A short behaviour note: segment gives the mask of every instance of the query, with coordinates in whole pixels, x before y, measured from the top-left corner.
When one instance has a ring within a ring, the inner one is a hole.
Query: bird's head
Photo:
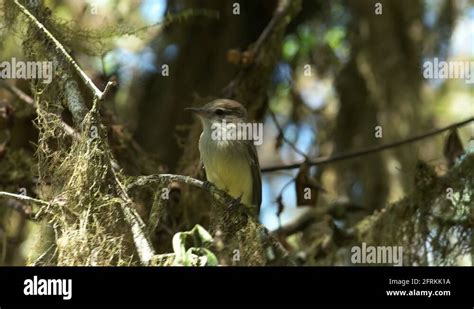
[[[225,120],[228,123],[241,123],[246,121],[247,117],[247,113],[245,108],[243,105],[236,101],[228,99],[217,99],[207,104],[202,107],[196,108],[195,107],[187,108],[186,109],[196,114],[201,120],[205,128],[210,127],[214,124],[221,123]]]

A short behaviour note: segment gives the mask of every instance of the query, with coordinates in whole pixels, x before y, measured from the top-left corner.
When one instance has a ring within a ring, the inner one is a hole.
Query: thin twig
[[[291,0],[279,0],[277,6],[276,10],[273,17],[267,25],[255,43],[252,48],[253,54],[257,55],[264,44],[269,38],[273,32],[273,30],[283,17],[286,16],[287,12],[291,5]]]
[[[5,87],[8,90],[15,95],[22,101],[35,108],[36,108],[36,104],[33,98],[25,93],[17,87],[13,85],[11,85],[5,82],[1,83],[1,85]],[[80,136],[78,132],[64,121],[61,121],[61,125],[66,133],[76,139],[79,139]]]
[[[108,81],[101,95],[98,99],[101,100],[105,99],[107,95],[114,86],[116,86],[116,82],[114,81]]]
[[[376,146],[363,149],[343,154],[336,155],[330,156],[325,156],[310,160],[306,162],[302,162],[284,165],[280,165],[263,168],[261,170],[263,173],[268,172],[272,172],[281,170],[285,170],[299,168],[302,164],[306,163],[310,166],[321,165],[330,163],[354,158],[366,155],[372,153],[374,153],[393,148],[406,144],[412,143],[441,133],[449,130],[453,128],[460,127],[470,123],[474,121],[474,117],[449,125],[445,127],[426,132],[422,134],[416,135],[406,139],[399,141]]]
[[[35,266],[40,265],[40,264],[45,257],[53,250],[56,251],[57,249],[56,245],[54,244],[52,244],[39,256],[31,263],[31,266]]]
[[[33,99],[33,98],[25,93],[21,90],[15,86],[8,83],[1,81],[0,84],[13,94],[17,96],[20,100],[34,107],[35,107],[35,103]]]
[[[17,194],[1,191],[0,192],[0,197],[2,196],[7,197],[14,198],[25,201],[30,202],[37,204],[43,205],[44,206],[48,206],[49,204],[48,202],[30,197],[25,195]]]
[[[269,110],[269,112],[274,123],[277,128],[279,135],[283,140],[286,143],[297,153],[304,157],[306,159],[304,160],[309,160],[309,158],[306,153],[305,153],[302,151],[292,142],[286,137],[283,129],[278,122],[278,121],[275,114],[274,115],[273,111]]]

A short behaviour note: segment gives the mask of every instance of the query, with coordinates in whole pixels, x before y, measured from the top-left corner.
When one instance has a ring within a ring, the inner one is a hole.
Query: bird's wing
[[[251,164],[250,165],[253,183],[252,202],[257,208],[257,214],[259,214],[262,197],[262,191],[261,174],[260,169],[257,152],[255,147],[252,141],[248,141],[247,146],[251,160]]]

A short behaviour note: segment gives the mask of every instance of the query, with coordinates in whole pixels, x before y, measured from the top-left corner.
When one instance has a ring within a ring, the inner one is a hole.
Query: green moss
[[[474,155],[468,155],[443,177],[437,177],[432,168],[426,164],[420,162],[416,167],[412,194],[361,221],[356,228],[356,243],[365,242],[372,245],[390,246],[399,245],[403,246],[404,250],[405,265],[453,265],[457,263],[459,258],[472,252],[472,235],[474,224],[472,213],[474,213]]]

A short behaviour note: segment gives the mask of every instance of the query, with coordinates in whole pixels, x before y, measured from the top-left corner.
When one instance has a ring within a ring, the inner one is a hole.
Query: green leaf
[[[175,262],[180,263],[184,258],[186,251],[185,245],[187,236],[185,232],[178,232],[173,236],[172,243],[173,250],[176,256]]]
[[[211,251],[206,248],[200,248],[192,247],[190,248],[189,248],[185,255],[184,262],[183,260],[183,265],[188,266],[217,266],[218,262],[217,258]]]
[[[176,233],[173,237],[172,242],[173,249],[176,257],[173,265],[196,266],[214,266],[219,265],[216,256],[209,250],[204,247],[211,245],[213,241],[213,238],[208,231],[199,225],[195,225],[190,231],[180,232]],[[187,244],[191,244],[190,248],[187,248]]]
[[[202,244],[207,245],[205,244],[210,244],[213,242],[213,238],[208,231],[201,226],[201,225],[198,224],[190,231],[193,235],[195,240],[199,240]]]

